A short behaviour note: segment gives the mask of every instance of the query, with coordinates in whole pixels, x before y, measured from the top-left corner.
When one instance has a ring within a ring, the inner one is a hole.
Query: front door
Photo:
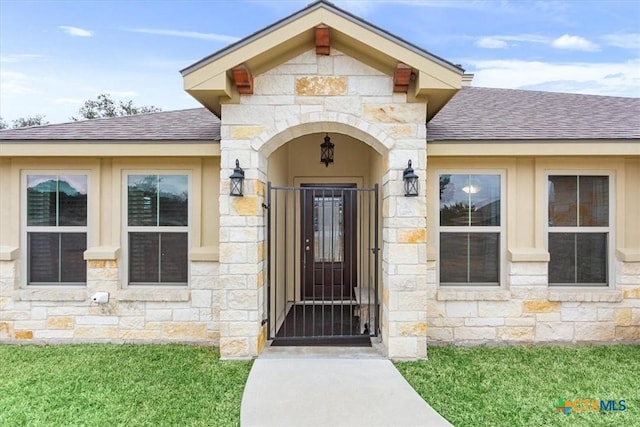
[[[302,296],[303,300],[350,300],[353,296],[353,289],[357,282],[356,277],[356,208],[356,184],[303,185],[301,196],[301,230]]]

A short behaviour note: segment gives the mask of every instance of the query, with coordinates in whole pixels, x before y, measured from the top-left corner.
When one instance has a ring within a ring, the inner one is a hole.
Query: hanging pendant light
[[[321,145],[321,162],[325,164],[327,168],[329,164],[334,162],[334,146],[327,132],[324,141]]]

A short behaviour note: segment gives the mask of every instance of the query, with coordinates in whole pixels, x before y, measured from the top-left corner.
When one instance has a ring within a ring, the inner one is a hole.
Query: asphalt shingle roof
[[[518,140],[619,140],[640,139],[640,99],[505,89],[465,87],[428,123],[427,138],[429,142],[449,141]],[[197,108],[104,119],[100,119],[0,131],[0,140],[105,141],[220,141],[220,120],[205,108]]]
[[[564,140],[587,139],[640,139],[640,98],[615,97],[521,90],[472,87],[465,87],[429,122],[427,132],[427,141],[466,140]]]
[[[0,140],[78,140],[82,141],[97,140],[149,141],[175,140],[182,141],[191,140],[220,141],[220,119],[204,108],[190,109],[142,114],[138,115],[99,119],[7,130],[0,131]]]

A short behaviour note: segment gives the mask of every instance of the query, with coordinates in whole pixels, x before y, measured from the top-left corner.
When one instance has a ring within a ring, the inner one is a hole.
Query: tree
[[[13,120],[12,128],[18,128],[34,126],[40,126],[49,124],[49,122],[44,120],[44,115],[39,114],[34,116],[23,117]]]
[[[80,118],[72,117],[71,120],[78,121],[84,119],[91,119],[113,117],[136,115],[138,114],[162,111],[161,108],[153,106],[135,106],[131,100],[126,102],[113,100],[110,94],[99,94],[95,100],[89,100],[85,101],[83,106],[78,111]]]
[[[80,117],[71,117],[71,120],[76,121],[87,119],[127,116],[162,111],[161,108],[154,106],[135,106],[131,100],[126,102],[113,100],[110,94],[99,94],[95,100],[86,100],[83,105],[79,110]],[[49,122],[44,120],[44,115],[36,114],[38,115],[19,118],[12,121],[12,126],[9,126],[0,116],[0,129],[29,127],[30,126],[40,126],[49,124]]]

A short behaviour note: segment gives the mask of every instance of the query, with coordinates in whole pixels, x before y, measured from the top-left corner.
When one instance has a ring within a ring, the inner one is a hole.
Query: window
[[[128,175],[127,184],[128,282],[133,285],[146,284],[187,285],[188,276],[188,264],[187,260],[188,242],[188,175]]]
[[[313,202],[314,240],[314,262],[334,262],[339,263],[343,262],[344,242],[344,219],[343,196],[316,196],[314,193]]]
[[[87,248],[87,175],[36,175],[26,175],[26,236],[27,258],[27,284],[34,285],[65,284],[86,284],[86,263],[82,255]]]
[[[501,176],[496,174],[441,174],[439,178],[440,194],[439,244],[440,250],[439,265],[440,283],[444,285],[499,285],[500,281],[502,236],[501,203]]]
[[[608,281],[608,260],[610,231],[609,226],[610,210],[609,195],[609,176],[579,176],[549,175],[548,180],[548,249],[550,254],[549,271],[549,283],[557,285],[579,284],[584,285],[606,285]]]

